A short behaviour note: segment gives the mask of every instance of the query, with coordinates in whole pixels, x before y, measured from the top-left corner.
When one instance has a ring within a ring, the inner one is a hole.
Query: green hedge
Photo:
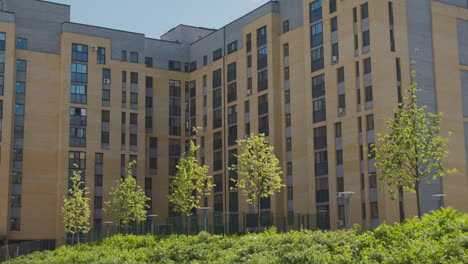
[[[103,241],[71,247],[66,245],[54,251],[34,253],[9,262],[7,264],[34,263],[103,263],[238,263],[340,263],[468,263],[468,214],[461,214],[450,208],[428,214],[421,219],[416,218],[394,226],[382,225],[372,231],[362,232],[358,230],[329,232],[307,231],[276,234],[275,230],[270,230],[264,233],[229,237],[204,233],[194,236],[173,236],[164,238],[149,236],[116,236]]]

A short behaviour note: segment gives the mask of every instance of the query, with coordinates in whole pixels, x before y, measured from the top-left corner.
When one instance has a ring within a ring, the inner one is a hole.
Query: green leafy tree
[[[90,229],[90,225],[89,220],[91,212],[90,211],[90,206],[89,204],[90,198],[86,197],[89,193],[88,188],[84,187],[84,182],[82,181],[81,172],[77,171],[73,171],[73,176],[71,177],[72,185],[68,192],[68,197],[64,197],[64,203],[61,210],[63,216],[63,220],[66,232],[72,234],[72,246],[75,239],[75,234],[84,233],[88,233]],[[79,236],[78,238],[78,244],[79,242]]]
[[[380,180],[392,187],[399,188],[415,193],[417,198],[417,208],[418,216],[421,217],[420,198],[420,186],[424,183],[430,184],[439,177],[456,172],[456,169],[446,169],[442,160],[448,156],[447,146],[448,138],[445,138],[440,135],[440,124],[443,113],[434,114],[426,111],[427,106],[419,106],[419,95],[420,89],[417,88],[417,84],[414,80],[416,72],[412,69],[411,74],[411,83],[402,102],[395,111],[395,119],[386,122],[389,133],[384,135],[377,133],[379,145],[372,144],[369,153],[369,157],[375,157],[375,166],[381,169]],[[389,188],[388,190],[394,200],[397,195],[393,188]]]
[[[112,198],[111,200],[106,202],[106,208],[104,209],[106,213],[116,218],[120,227],[122,227],[128,232],[129,224],[134,221],[136,222],[140,222],[145,220],[147,216],[147,209],[150,207],[145,203],[150,199],[145,194],[144,190],[139,186],[137,184],[136,180],[133,176],[132,170],[135,165],[136,167],[136,161],[129,162],[129,164],[124,178],[117,182],[117,186],[112,188],[110,194]]]
[[[259,231],[261,226],[260,211],[260,202],[261,198],[266,198],[279,192],[284,185],[281,178],[282,172],[279,162],[273,152],[273,148],[263,134],[255,135],[252,134],[249,138],[236,141],[240,147],[240,154],[237,155],[238,161],[237,165],[232,165],[230,169],[237,171],[238,179],[230,179],[237,184],[233,189],[241,190],[245,197],[248,203],[256,207],[257,211],[257,230]]]
[[[187,216],[188,223],[190,223],[189,218],[192,214],[192,210],[195,209],[200,208],[200,200],[205,195],[210,195],[214,185],[211,180],[212,177],[208,175],[208,166],[204,165],[200,165],[196,156],[196,151],[200,148],[194,142],[194,140],[190,140],[189,148],[188,151],[183,153],[176,167],[177,171],[176,176],[170,187],[170,194],[168,195],[168,199],[174,206],[172,211],[182,213]]]

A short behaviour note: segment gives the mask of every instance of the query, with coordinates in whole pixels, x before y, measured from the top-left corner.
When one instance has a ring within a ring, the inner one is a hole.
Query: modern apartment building
[[[205,203],[216,212],[249,212],[249,207],[238,192],[230,190],[230,179],[236,175],[227,168],[235,162],[236,140],[252,133],[266,133],[284,170],[284,182],[287,186],[280,194],[262,201],[262,211],[285,216],[301,213],[317,214],[317,228],[334,229],[343,227],[344,213],[343,200],[337,197],[337,192],[352,191],[350,221],[371,228],[383,222],[392,223],[416,215],[415,194],[405,193],[397,200],[391,200],[386,191],[379,191],[378,173],[366,153],[366,147],[375,141],[377,132],[383,132],[410,80],[410,60],[416,60],[417,82],[422,90],[422,102],[431,111],[443,111],[442,134],[453,132],[449,145],[451,153],[445,164],[460,171],[421,188],[422,208],[425,213],[442,205],[468,212],[468,4],[466,0],[281,0],[269,2],[220,29],[211,29],[179,25],[157,39],[147,38],[142,34],[70,22],[70,6],[37,0],[0,0],[0,240],[59,239],[65,237],[59,208],[67,192],[69,175],[75,170],[81,171],[91,192],[93,225],[99,226],[111,219],[101,210],[110,190],[122,175],[128,162],[136,159],[138,165],[134,172],[138,182],[152,199],[150,212],[166,218],[172,214],[166,197],[178,160],[192,134],[191,127],[199,127],[200,161],[208,165],[216,187]],[[295,225],[293,219],[286,224]]]

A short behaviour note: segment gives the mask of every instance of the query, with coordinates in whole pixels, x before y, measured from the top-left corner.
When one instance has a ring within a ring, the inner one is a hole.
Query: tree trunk
[[[257,233],[260,233],[261,223],[261,215],[260,200],[257,205]]]
[[[417,207],[418,217],[421,218],[421,210],[420,199],[420,195],[419,184],[416,184],[415,187],[416,196],[417,200]]]

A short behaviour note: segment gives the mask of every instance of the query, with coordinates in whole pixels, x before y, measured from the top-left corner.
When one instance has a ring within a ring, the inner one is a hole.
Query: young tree
[[[86,197],[89,193],[88,188],[84,186],[84,182],[82,181],[81,172],[77,171],[73,171],[73,175],[71,178],[72,184],[71,189],[68,190],[68,197],[64,197],[64,203],[61,209],[63,217],[63,221],[65,226],[65,231],[72,234],[72,245],[74,244],[75,234],[80,233],[88,233],[90,229],[90,225],[89,220],[91,212],[89,204],[90,198]],[[79,236],[78,238],[78,244],[79,242]]]
[[[371,145],[369,153],[370,157],[375,157],[375,166],[381,169],[380,180],[392,187],[399,188],[415,193],[417,198],[417,206],[418,216],[421,217],[420,198],[420,184],[425,183],[429,184],[434,180],[446,174],[455,173],[455,169],[444,169],[443,159],[450,153],[446,150],[448,139],[440,136],[440,124],[443,113],[432,114],[426,111],[427,106],[419,106],[418,102],[420,89],[417,88],[417,84],[414,80],[415,75],[415,71],[411,70],[411,84],[404,97],[403,101],[395,111],[395,119],[386,122],[388,126],[388,133],[384,135],[377,134],[380,146]],[[392,188],[388,188],[392,198],[396,198],[395,192]]]
[[[256,136],[252,134],[248,139],[242,139],[237,141],[241,148],[239,156],[237,155],[238,161],[237,165],[234,165],[229,169],[237,171],[238,179],[230,179],[236,183],[235,189],[240,189],[246,198],[248,203],[256,207],[257,211],[257,228],[260,232],[261,221],[260,216],[260,202],[261,198],[266,198],[279,192],[284,185],[281,178],[282,172],[279,162],[273,152],[273,148],[262,133]]]
[[[184,213],[187,217],[188,225],[188,233],[190,223],[189,218],[192,214],[192,210],[195,208],[200,208],[199,204],[202,196],[211,194],[211,191],[214,185],[211,180],[211,176],[207,175],[208,171],[208,166],[204,165],[200,165],[196,156],[196,151],[200,148],[194,142],[194,140],[190,140],[188,152],[185,152],[180,159],[178,165],[176,166],[177,170],[176,177],[170,187],[170,194],[168,195],[168,199],[174,206],[172,211]]]
[[[110,194],[112,198],[111,200],[106,202],[105,212],[110,215],[115,217],[119,223],[119,226],[123,227],[128,232],[129,225],[132,221],[139,222],[144,221],[146,218],[148,205],[145,203],[150,199],[145,194],[144,190],[137,184],[136,180],[133,176],[132,169],[136,165],[136,161],[129,162],[129,164],[124,178],[117,182],[117,186],[112,188]]]

